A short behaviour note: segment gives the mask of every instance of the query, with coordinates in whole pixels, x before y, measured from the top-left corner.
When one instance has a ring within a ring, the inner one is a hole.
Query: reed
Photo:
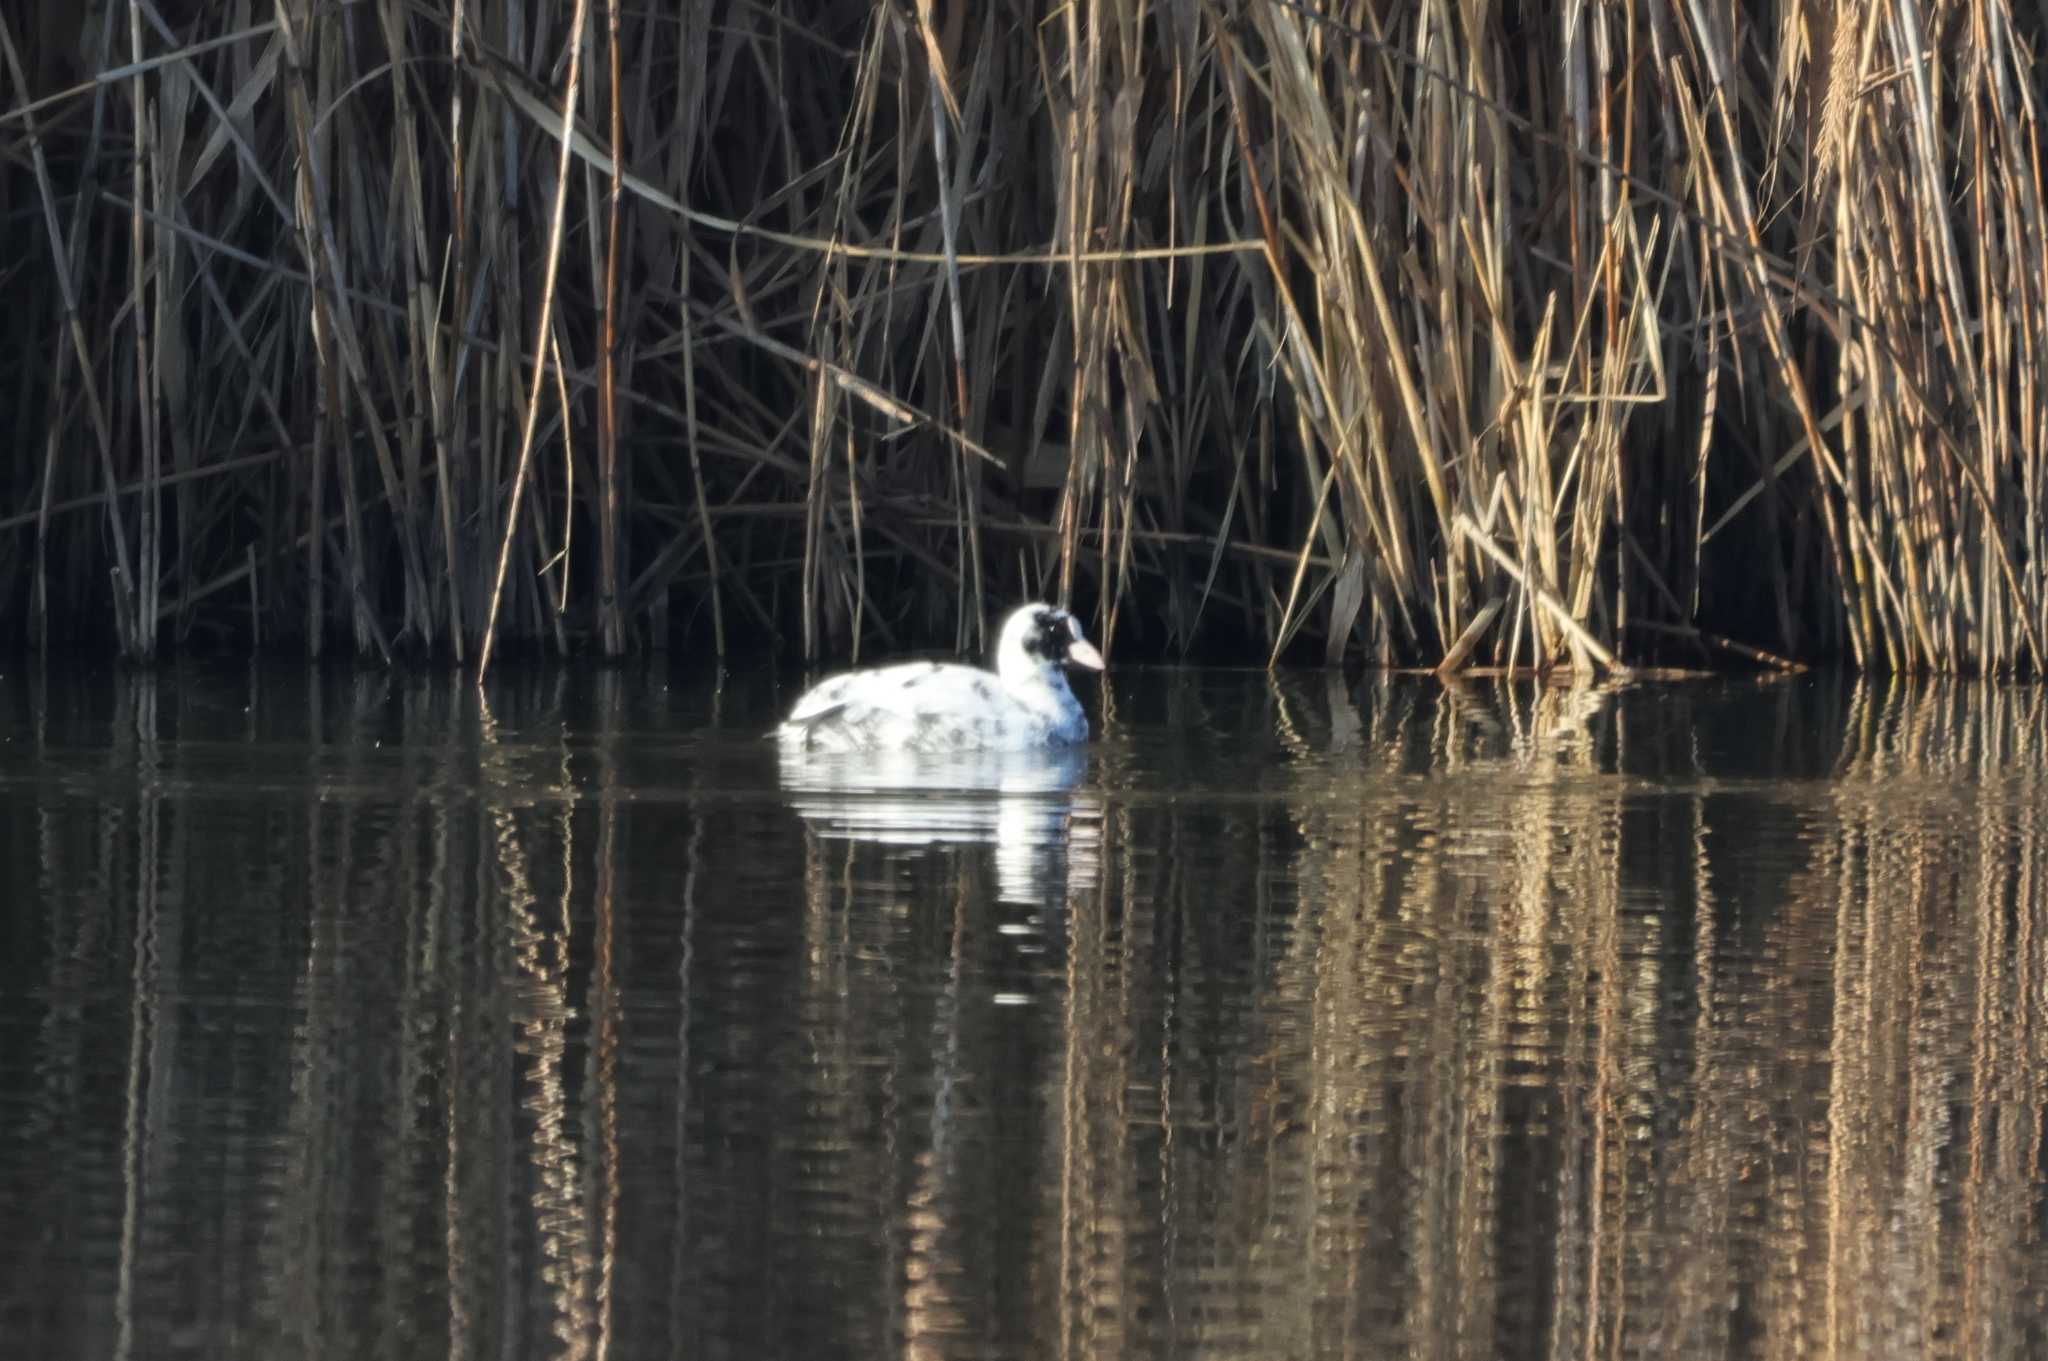
[[[788,646],[810,657],[919,642],[981,643],[992,605],[1033,593],[1075,600],[1125,647],[1472,667],[1619,669],[1667,655],[1847,660],[1869,668],[2039,670],[2047,595],[2039,377],[2048,313],[2037,112],[2039,17],[1973,1],[1524,9],[1264,0],[1184,6],[1089,0],[1055,8],[838,0],[645,7],[544,0],[520,10],[400,3],[116,7],[104,25],[48,0],[0,13],[0,374],[14,435],[0,455],[0,603],[12,641],[107,643],[134,657],[211,638],[485,663],[493,644],[617,655],[676,637],[693,649]]]

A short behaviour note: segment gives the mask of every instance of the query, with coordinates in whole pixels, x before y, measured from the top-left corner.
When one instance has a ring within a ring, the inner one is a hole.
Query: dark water
[[[458,682],[226,669],[62,676],[15,668],[0,673],[0,1345],[5,1357],[1530,1357],[2029,1356],[2048,1349],[2043,1116],[2048,1097],[2048,691],[1977,684],[1714,681],[1594,691],[1128,669],[1088,700],[1106,735],[1076,764],[782,771],[761,732],[780,700],[764,676],[507,675],[478,697]]]

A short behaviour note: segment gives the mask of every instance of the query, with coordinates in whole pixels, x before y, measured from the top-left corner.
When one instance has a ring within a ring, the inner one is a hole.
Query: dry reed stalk
[[[565,208],[572,180],[570,146],[567,130],[577,100],[589,0],[577,0],[570,24],[567,92],[562,102],[564,122],[548,238],[538,334],[543,353],[552,330],[557,274],[562,251]],[[547,364],[537,360],[524,403],[524,423],[486,615],[485,629],[478,662],[478,681],[488,672],[504,581],[513,549],[517,518],[528,475]]]
[[[139,505],[137,571],[132,633],[124,640],[124,650],[143,660],[154,654],[157,634],[155,609],[159,576],[160,448],[157,436],[160,405],[152,376],[150,310],[145,292],[151,270],[146,245],[148,236],[140,206],[153,202],[150,169],[157,152],[150,101],[142,75],[130,80],[131,124],[137,137],[130,164],[131,195],[137,207],[130,213],[130,314],[134,335],[134,432],[140,451],[144,487]],[[139,62],[143,55],[139,6],[128,5],[128,32],[132,60]]]
[[[86,340],[72,274],[70,239],[57,225],[56,199],[44,147],[32,115],[24,115],[29,150],[63,312],[60,328],[70,343],[69,356],[77,360],[87,413],[91,419],[107,496],[106,501],[115,555],[113,572],[116,637],[123,651],[132,652],[137,640],[124,622],[134,616],[130,584],[135,580],[129,557],[128,541],[118,496],[113,491],[119,481],[114,470],[107,414],[99,394],[95,368]],[[4,15],[0,15],[0,50],[17,89],[26,92],[29,87],[22,60]],[[47,514],[38,514],[38,542],[46,538]],[[55,474],[54,443],[51,458],[46,461],[45,481]],[[63,374],[63,359],[59,358],[59,374]]]
[[[991,604],[1044,590],[1100,611],[1101,628],[1172,648],[1234,630],[1262,655],[1573,667],[1691,629],[1795,658],[1846,654],[1868,666],[2040,670],[2048,601],[2037,369],[2048,329],[2033,26],[1994,7],[1869,0],[1741,29],[1709,5],[1536,16],[1435,3],[1385,14],[1354,0],[1156,7],[1088,0],[1041,24],[968,6],[762,5],[657,18],[607,1],[603,60],[582,71],[593,7],[547,0],[516,25],[498,11],[228,6],[173,22],[136,0],[118,64],[107,25],[77,75],[32,85],[10,29],[0,130],[34,216],[4,219],[23,255],[55,262],[11,324],[60,341],[10,382],[43,450],[0,469],[0,531],[21,535],[0,598],[39,637],[112,612],[120,647],[141,656],[258,550],[269,638],[464,657],[499,635],[614,654],[654,635],[656,601],[691,619],[705,593],[718,652],[734,620],[822,657],[872,637],[980,641]]]
[[[610,143],[616,150],[606,192],[605,262],[600,290],[599,385],[599,511],[600,633],[605,656],[620,657],[626,648],[625,619],[620,590],[621,532],[616,357],[622,342],[619,312],[622,195],[620,162],[628,145],[624,139],[621,86],[619,0],[606,0],[606,55],[609,63],[608,96]],[[566,393],[563,398],[565,423],[570,417]],[[574,497],[565,497],[572,508]],[[719,652],[724,654],[721,634]]]

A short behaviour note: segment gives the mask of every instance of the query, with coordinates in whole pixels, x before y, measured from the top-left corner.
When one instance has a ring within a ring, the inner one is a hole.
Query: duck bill
[[[1070,645],[1067,654],[1067,662],[1094,671],[1102,671],[1106,668],[1104,660],[1096,648],[1084,640],[1077,640]]]

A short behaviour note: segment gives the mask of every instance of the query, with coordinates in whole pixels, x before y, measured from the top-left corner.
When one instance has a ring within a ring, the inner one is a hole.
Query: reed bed
[[[139,659],[194,640],[486,663],[499,644],[617,655],[642,647],[785,647],[811,658],[916,642],[976,646],[1002,601],[1039,593],[1074,601],[1125,647],[1466,667],[1614,669],[1673,654],[1920,670],[2040,668],[2044,619],[2041,355],[2048,329],[2038,120],[2040,16],[1978,1],[1536,7],[1372,6],[1335,0],[1019,5],[541,0],[524,8],[403,2],[83,6],[43,0],[0,13],[0,370],[12,433],[0,458],[0,603],[13,641],[108,643]]]

